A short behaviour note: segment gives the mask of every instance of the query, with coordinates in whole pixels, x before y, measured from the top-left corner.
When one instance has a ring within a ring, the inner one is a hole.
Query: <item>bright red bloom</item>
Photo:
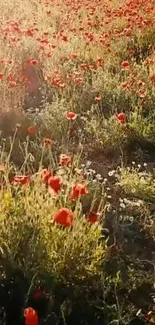
[[[126,29],[125,28],[125,32],[124,30],[126,36],[129,37],[131,36],[131,32],[132,32],[130,28]]]
[[[147,94],[147,90],[143,89],[139,89],[141,90],[137,91],[137,95],[138,94],[140,98],[145,98]]]
[[[61,154],[60,157],[59,165],[62,166],[70,166],[71,164],[71,160],[70,156],[64,155],[66,154]]]
[[[120,113],[116,115],[117,119],[123,124],[127,123],[126,122],[126,117],[125,113]]]
[[[12,87],[12,88],[17,86],[17,85],[16,81],[12,80],[9,81],[9,86]]]
[[[95,100],[97,103],[101,101],[101,97],[95,97]]]
[[[51,189],[57,194],[58,194],[61,189],[62,183],[62,179],[58,176],[51,176],[48,180],[48,184]]]
[[[76,200],[81,196],[84,195],[88,194],[88,190],[86,185],[84,184],[75,184],[72,189],[71,195],[71,199]]]
[[[25,321],[25,325],[38,325],[39,323],[39,321],[37,313],[33,308],[29,307],[25,309],[24,312]]]
[[[43,290],[37,289],[33,292],[33,297],[34,299],[38,299],[45,296],[45,292],[41,291]]]
[[[123,82],[121,85],[122,89],[124,89],[128,88],[128,83],[127,82]]]
[[[28,59],[27,62],[28,63],[32,65],[38,65],[39,63],[39,61],[34,59]]]
[[[55,222],[63,226],[68,227],[72,226],[73,220],[73,212],[70,210],[66,208],[62,208],[60,209],[55,213],[53,218],[54,222]]]
[[[121,64],[122,68],[126,68],[130,66],[130,65],[129,61],[123,61]]]
[[[30,177],[28,176],[15,176],[12,181],[13,184],[17,184],[24,185],[29,183],[30,179]]]
[[[35,126],[32,126],[28,127],[28,132],[30,135],[34,135],[36,131],[36,130]]]
[[[129,54],[132,55],[136,54],[135,53],[135,51],[131,49],[130,51],[129,49]]]
[[[13,63],[13,60],[8,60],[8,63],[11,64]]]
[[[155,82],[155,74],[153,74],[150,78],[151,81],[154,82]]]
[[[152,64],[154,64],[154,60],[150,58],[149,58],[145,61],[147,61],[147,63],[151,65]]]
[[[96,69],[95,65],[91,64],[88,66],[90,70],[94,71]]]
[[[98,60],[97,65],[99,67],[103,67],[104,63],[103,59],[99,58],[98,58],[97,62]]]
[[[83,78],[81,77],[75,77],[74,79],[74,83],[78,85],[82,84],[83,82]]]
[[[66,35],[63,35],[61,38],[63,41],[68,42],[68,39]]]
[[[145,319],[149,321],[152,319],[153,313],[154,312],[150,311],[145,315]]]
[[[72,53],[71,55],[71,59],[75,60],[77,58],[77,54],[76,53]]]
[[[4,76],[4,74],[2,73],[0,73],[0,78],[1,80]]]
[[[32,29],[28,29],[25,33],[27,36],[31,36],[31,38],[34,34],[34,31]]]
[[[88,216],[87,217],[88,221],[93,224],[94,223],[96,223],[99,219],[100,215],[99,214],[94,212],[90,212]]]
[[[80,65],[80,68],[85,71],[89,68],[88,67],[87,64],[83,63]]]
[[[151,44],[149,44],[148,49],[152,49],[153,47],[153,45]]]
[[[52,176],[52,172],[46,169],[42,170],[42,181],[44,184],[48,184],[48,181],[51,176]]]
[[[69,120],[73,120],[76,119],[77,115],[77,114],[73,112],[69,112],[66,114],[66,118]]]
[[[140,87],[145,85],[145,84],[142,80],[138,80],[137,85]]]

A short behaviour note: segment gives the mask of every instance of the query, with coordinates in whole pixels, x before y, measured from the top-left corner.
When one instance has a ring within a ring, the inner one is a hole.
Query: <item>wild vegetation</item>
[[[82,0],[78,1],[64,0],[14,0],[2,2],[0,15],[0,133],[0,270],[0,324],[7,325],[60,325],[109,325],[146,324],[155,323],[155,172],[154,168],[155,154],[155,7],[154,0]]]

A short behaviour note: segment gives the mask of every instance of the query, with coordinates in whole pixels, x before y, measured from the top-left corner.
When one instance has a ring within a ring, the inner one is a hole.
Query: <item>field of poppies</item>
[[[6,0],[1,4],[0,20],[0,189],[0,325],[138,325],[155,323],[155,0],[146,0]]]

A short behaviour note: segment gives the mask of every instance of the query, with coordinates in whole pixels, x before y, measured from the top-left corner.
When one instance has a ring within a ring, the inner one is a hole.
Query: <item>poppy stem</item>
[[[25,301],[25,307],[26,307],[30,293],[33,286],[34,281],[38,274],[38,272],[36,272],[33,277],[31,281],[30,286],[27,293]]]

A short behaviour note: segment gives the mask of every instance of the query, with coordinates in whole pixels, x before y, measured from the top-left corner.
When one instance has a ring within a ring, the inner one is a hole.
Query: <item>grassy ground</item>
[[[0,324],[24,324],[28,325],[49,324],[77,325],[81,324],[108,325],[112,324],[127,325],[155,323],[155,172],[154,168],[155,154],[155,121],[154,116],[155,94],[155,13],[154,0],[87,1],[14,0],[2,2],[0,15],[0,132],[0,201]]]

